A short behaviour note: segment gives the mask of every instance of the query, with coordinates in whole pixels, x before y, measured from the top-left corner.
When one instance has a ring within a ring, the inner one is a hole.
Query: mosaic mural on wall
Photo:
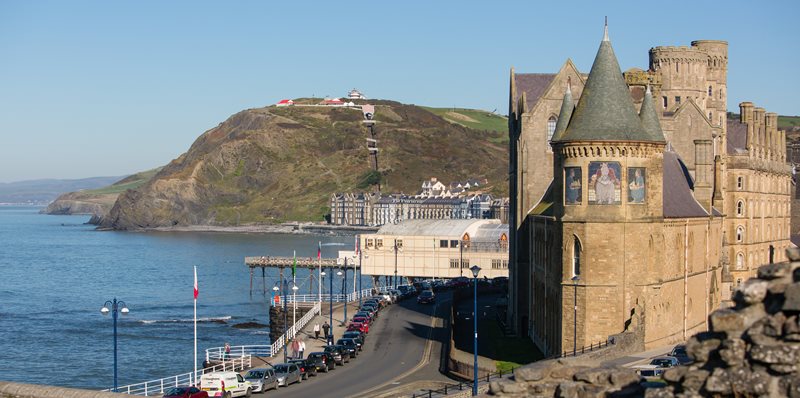
[[[628,168],[628,203],[644,203],[645,201],[646,172],[645,168]]]
[[[621,165],[617,162],[589,162],[589,173],[590,179],[589,183],[588,200],[589,204],[621,204]]]
[[[580,204],[582,201],[582,169],[579,167],[567,167],[565,170],[565,204]]]

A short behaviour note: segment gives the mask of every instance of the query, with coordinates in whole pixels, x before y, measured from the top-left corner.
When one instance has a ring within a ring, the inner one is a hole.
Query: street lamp
[[[577,284],[580,279],[579,275],[575,275],[572,279],[574,287],[574,312],[573,317],[574,321],[573,340],[573,356],[576,356],[577,346]]]
[[[288,289],[288,282],[285,277],[282,281],[283,285],[282,294],[284,322],[283,338],[284,340],[284,363],[287,363],[288,351],[289,346],[288,345],[288,317],[287,300],[288,298],[286,293]],[[279,289],[278,287],[281,283],[281,281],[277,281],[273,289],[277,293]],[[292,289],[296,291],[298,288],[294,283]]]
[[[125,314],[129,313],[129,310],[123,301],[119,301],[115,298],[111,300],[106,301],[100,312],[104,315],[108,315],[111,311],[113,322],[113,334],[114,356],[114,370],[113,391],[117,392],[118,383],[117,370],[118,366],[117,355],[117,323],[118,313]]]
[[[346,288],[346,270],[347,260],[345,257],[344,261],[345,263],[344,274],[343,274],[341,270],[336,272],[338,276],[340,276],[344,275],[343,280],[342,291],[342,292],[344,296],[344,317],[341,325],[343,326],[345,324],[347,317],[347,307],[348,301],[347,303]]]
[[[328,337],[328,345],[333,345],[334,338],[333,337],[333,317],[332,319],[333,311],[333,289],[332,285],[333,277],[333,267],[329,268],[331,274],[329,278],[329,319],[330,333]]]
[[[478,276],[481,269],[478,265],[473,265],[470,269],[472,272],[474,279],[473,283],[474,285],[474,312],[473,316],[474,324],[474,348],[473,346],[474,356],[473,381],[472,395],[477,397],[478,391],[478,331],[477,320],[478,316],[477,301],[477,290]]]

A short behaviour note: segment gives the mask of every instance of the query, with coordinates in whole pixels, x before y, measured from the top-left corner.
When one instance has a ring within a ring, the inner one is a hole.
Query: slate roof
[[[559,138],[559,142],[582,141],[649,141],[664,142],[663,136],[653,136],[643,128],[633,103],[629,89],[625,82],[618,62],[610,42],[605,38],[601,43],[579,101],[573,113],[569,125],[566,130]]]
[[[678,218],[707,217],[708,213],[697,201],[694,197],[692,191],[693,182],[687,168],[675,151],[665,151],[663,158],[663,216],[666,218]]]
[[[733,154],[745,152],[747,145],[747,125],[737,120],[729,120],[727,122],[727,147],[726,149],[728,154]]]
[[[526,106],[528,110],[532,109],[539,99],[544,93],[557,74],[529,73],[515,73],[514,75],[517,92],[516,93],[517,97],[513,99],[516,103],[523,92],[526,94]]]
[[[568,85],[563,98],[562,103],[553,137],[552,136],[551,141],[558,141],[567,128],[570,120],[575,108],[570,86]]]
[[[652,96],[649,87],[648,88],[644,95],[641,108],[639,115],[641,122],[646,134],[652,139],[661,141],[665,141],[664,137],[653,102]]]

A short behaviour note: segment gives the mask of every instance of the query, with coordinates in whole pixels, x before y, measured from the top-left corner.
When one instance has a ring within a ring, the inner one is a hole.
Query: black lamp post
[[[332,288],[333,272],[333,267],[330,267],[329,270],[330,274],[329,281],[329,318],[330,332],[328,340],[328,345],[333,345],[334,337],[334,333],[333,320],[332,316],[333,312],[333,292]]]
[[[577,348],[577,284],[580,279],[579,275],[575,275],[572,279],[574,287],[574,313],[573,317],[574,319],[573,342],[573,356],[576,356]]]
[[[106,301],[100,312],[104,315],[112,314],[113,324],[113,335],[114,357],[114,364],[113,391],[117,393],[118,383],[118,378],[117,341],[117,325],[118,313],[125,314],[129,313],[129,310],[123,301],[119,301],[115,298],[111,300]]]
[[[346,257],[344,261],[345,263],[344,273],[341,271],[337,271],[337,275],[342,276],[343,276],[342,287],[342,293],[344,297],[344,315],[343,320],[341,324],[343,326],[345,325],[347,317],[347,307],[346,284],[346,268],[347,260]]]
[[[478,391],[478,326],[477,320],[478,316],[477,301],[477,290],[478,276],[481,269],[478,265],[473,265],[470,269],[472,272],[474,279],[473,283],[474,285],[474,312],[473,316],[474,324],[474,345],[473,349],[474,353],[473,382],[472,395],[477,397]]]

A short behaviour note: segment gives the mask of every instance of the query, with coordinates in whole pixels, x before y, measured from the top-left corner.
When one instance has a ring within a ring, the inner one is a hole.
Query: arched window
[[[557,118],[555,116],[551,116],[548,120],[547,125],[547,139],[549,143],[551,141],[555,131],[557,122]]]
[[[739,269],[743,269],[744,267],[744,257],[743,253],[739,252],[736,257],[736,268]]]
[[[736,212],[737,216],[743,216],[744,214],[744,202],[740,200],[740,201],[737,202],[736,208]]]
[[[574,241],[573,245],[572,266],[572,270],[573,276],[579,276],[581,269],[580,270],[581,265],[580,261],[582,248],[581,244],[577,236],[572,235]]]
[[[738,242],[742,242],[743,240],[744,231],[744,227],[742,226],[738,226],[736,232],[736,241]]]
[[[741,190],[742,188],[743,190],[743,178],[744,177],[741,176],[737,177],[737,189]]]
[[[708,96],[712,96],[713,95],[712,90],[712,86],[709,85],[708,88]]]

